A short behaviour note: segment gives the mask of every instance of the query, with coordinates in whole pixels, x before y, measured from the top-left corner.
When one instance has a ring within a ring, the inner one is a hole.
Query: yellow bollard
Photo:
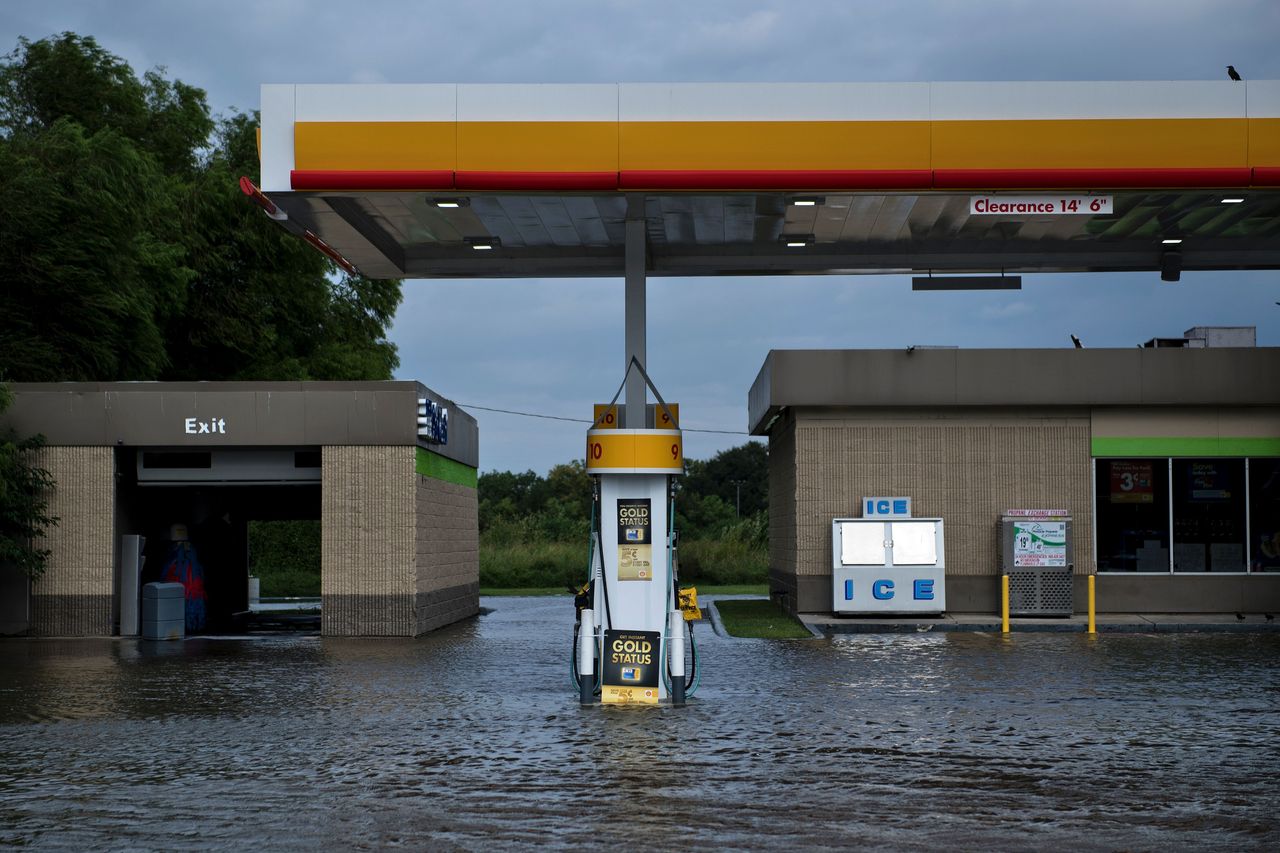
[[[1007,634],[1010,632],[1009,616],[1009,576],[1006,574],[1001,576],[1001,604],[1002,626],[1002,633]]]
[[[1096,634],[1095,615],[1096,606],[1095,595],[1095,576],[1091,574],[1087,578],[1088,604],[1088,634],[1092,635]]]

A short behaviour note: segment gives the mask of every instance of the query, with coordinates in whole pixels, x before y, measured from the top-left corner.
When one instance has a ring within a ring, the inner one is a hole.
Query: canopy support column
[[[644,200],[631,200],[625,227],[625,268],[624,325],[625,366],[629,367],[634,357],[646,370],[646,222],[643,217]],[[627,374],[625,384],[625,417],[622,426],[626,429],[646,429],[646,384],[640,371],[632,371]]]

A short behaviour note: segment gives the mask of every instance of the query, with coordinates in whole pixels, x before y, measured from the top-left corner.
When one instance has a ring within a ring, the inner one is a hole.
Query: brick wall
[[[59,447],[45,447],[38,452],[38,464],[50,471],[57,485],[49,497],[49,514],[61,520],[49,532],[43,546],[52,551],[46,573],[31,586],[31,634],[45,636],[110,636],[113,631],[112,609],[114,578],[114,507],[115,503],[114,456],[111,447]]]
[[[334,636],[414,636],[478,613],[479,550],[477,489],[417,472],[415,446],[392,447],[324,447],[322,453],[322,556],[323,634]]]
[[[322,448],[322,634],[334,636],[414,636],[417,632],[415,613],[416,491],[413,446],[329,446]]]
[[[476,614],[479,609],[479,572],[478,497],[476,488],[444,481],[434,477],[416,474],[416,631],[422,633]]]
[[[794,609],[796,598],[796,494],[795,424],[788,416],[787,421],[779,425],[771,435],[768,458],[769,490],[769,559],[771,596],[780,599],[785,606]]]

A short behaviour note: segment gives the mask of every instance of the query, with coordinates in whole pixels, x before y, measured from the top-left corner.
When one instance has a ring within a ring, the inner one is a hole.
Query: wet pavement
[[[578,708],[569,673],[569,598],[493,598],[482,602],[494,612],[417,640],[336,640],[294,635],[157,644],[117,640],[0,640],[0,845],[52,849],[484,849],[499,844],[622,848],[987,849],[1276,849],[1280,842],[1280,637],[1273,634],[1120,635],[947,633],[856,635],[797,641],[730,640],[701,623],[696,630],[706,669],[700,689],[687,708]]]

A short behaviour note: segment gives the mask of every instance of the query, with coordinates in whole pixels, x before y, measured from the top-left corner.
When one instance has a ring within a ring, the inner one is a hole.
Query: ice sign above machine
[[[890,518],[908,518],[912,516],[911,497],[862,497],[862,517],[867,518],[873,517]]]

